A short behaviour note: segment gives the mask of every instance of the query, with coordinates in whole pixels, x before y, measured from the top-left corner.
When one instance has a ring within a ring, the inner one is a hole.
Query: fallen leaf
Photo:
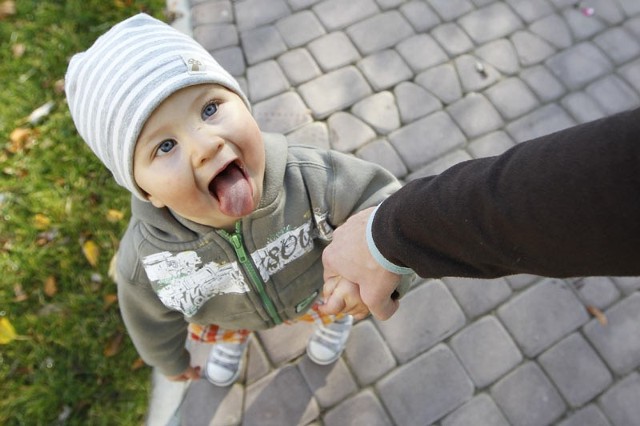
[[[54,276],[50,276],[46,278],[44,285],[44,291],[47,296],[52,297],[56,294],[58,290],[57,285],[56,279]]]
[[[104,296],[104,309],[105,311],[118,300],[117,295],[118,294],[108,294]]]
[[[41,121],[47,116],[49,115],[55,105],[54,101],[50,101],[37,108],[29,115],[28,120],[32,125],[38,124]]]
[[[82,246],[82,250],[85,257],[91,266],[95,267],[98,262],[100,251],[99,247],[96,243],[91,240],[86,240]]]
[[[7,344],[16,339],[17,335],[13,326],[7,318],[3,317],[0,320],[0,344]]]
[[[22,43],[17,43],[12,46],[12,51],[14,58],[19,58],[23,56],[25,52],[26,48],[24,44]]]
[[[112,335],[103,352],[105,357],[112,357],[116,355],[121,349],[124,335],[123,333],[119,331]]]
[[[32,131],[31,129],[19,127],[13,130],[10,134],[10,144],[7,149],[11,153],[15,154],[23,151],[26,143],[32,135]]]
[[[34,214],[33,222],[35,227],[39,230],[43,230],[47,229],[50,225],[50,220],[46,215],[39,213],[35,215]]]
[[[109,264],[108,273],[109,278],[114,282],[117,282],[117,251],[112,258]]]
[[[18,302],[22,302],[28,299],[28,297],[26,293],[25,293],[21,284],[15,284],[14,287],[14,292],[15,296],[14,301]]]
[[[606,316],[601,310],[594,306],[590,305],[586,307],[586,308],[589,313],[590,314],[597,319],[600,324],[604,326],[608,325],[608,320]]]
[[[112,222],[110,223],[115,223],[123,219],[124,217],[124,213],[118,210],[114,209],[108,209],[106,217],[107,221]]]
[[[14,15],[16,14],[16,10],[15,1],[13,0],[6,0],[1,3],[0,4],[0,19],[4,19],[8,16]]]
[[[132,363],[131,368],[131,370],[134,371],[138,370],[146,365],[144,361],[140,358],[138,358]]]

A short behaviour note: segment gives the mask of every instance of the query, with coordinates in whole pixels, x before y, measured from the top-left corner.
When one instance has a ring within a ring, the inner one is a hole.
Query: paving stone
[[[395,370],[383,379],[377,383],[376,387],[395,424],[401,426],[408,425],[412,426],[416,424],[416,419],[420,419],[421,424],[430,424],[446,415],[470,399],[473,394],[473,384],[451,350],[446,345],[438,345],[437,347]]]
[[[603,411],[615,426],[636,425],[640,417],[640,404],[637,402],[640,401],[640,374],[634,372],[615,385],[604,393],[599,402]]]
[[[507,0],[507,2],[519,16],[523,20],[527,23],[531,23],[554,12],[553,7],[549,4],[547,0],[538,0],[534,2],[527,0]]]
[[[516,142],[526,141],[570,127],[576,124],[575,122],[562,108],[555,104],[549,104],[538,109],[512,122],[506,126],[506,130]]]
[[[408,170],[397,153],[386,139],[376,139],[358,149],[355,153],[357,157],[367,161],[375,163],[380,165],[392,173],[397,178],[402,178],[407,174]]]
[[[328,412],[323,418],[324,426],[355,426],[359,425],[374,426],[392,426],[393,424],[374,392],[370,389],[366,389],[345,401]]]
[[[344,355],[357,381],[362,387],[367,386],[373,383],[396,366],[395,360],[391,351],[374,325],[372,321],[366,320],[358,323],[354,326],[346,346]]]
[[[392,47],[404,39],[412,36],[414,32],[411,26],[405,18],[397,11],[390,11],[375,15],[360,22],[354,24],[347,28],[346,32],[361,53],[366,55]],[[384,27],[384,31],[379,30]]]
[[[324,122],[313,122],[292,132],[287,135],[288,143],[292,145],[298,144],[315,146],[321,149],[330,149],[329,134],[327,126]]]
[[[465,137],[447,113],[438,111],[422,119],[418,120],[391,133],[388,138],[390,142],[398,152],[409,170],[413,171],[437,158],[447,152],[462,146],[465,142]]]
[[[592,319],[584,328],[585,335],[608,365],[616,374],[623,375],[640,366],[640,293],[634,293],[616,304],[604,312],[608,322],[606,326],[602,326],[596,319]]]
[[[640,3],[639,3],[635,0],[617,0],[617,1],[620,5],[628,17],[631,17],[639,13],[640,13]]]
[[[312,110],[316,119],[321,119],[326,117],[335,112],[349,107],[361,99],[372,93],[371,89],[364,78],[355,67],[350,66],[330,72],[299,86],[298,90],[305,102]]]
[[[197,4],[192,7],[190,12],[191,18],[191,25],[194,27],[207,24],[231,24],[234,20],[233,8],[230,0],[223,1],[209,1],[205,3]]]
[[[516,275],[512,275],[505,278],[510,285],[512,289],[517,290],[521,290],[538,281],[540,277],[534,275],[526,274],[518,274]]]
[[[640,60],[636,60],[624,66],[618,70],[619,74],[632,86],[633,86],[637,93],[640,93]]]
[[[516,74],[520,69],[517,53],[512,43],[505,39],[500,39],[488,43],[475,50],[475,54],[480,58],[494,67],[501,73],[510,75]]]
[[[211,51],[237,45],[239,41],[236,26],[229,24],[209,24],[205,25],[199,25],[193,29],[193,36],[206,50]]]
[[[293,10],[299,10],[311,7],[312,6],[321,1],[322,0],[288,0],[289,5],[292,9]]]
[[[548,43],[538,36],[527,31],[518,31],[511,36],[511,40],[515,47],[520,62],[524,67],[534,65],[543,61],[555,53],[555,49]]]
[[[404,60],[411,68],[415,72],[419,72],[431,67],[442,63],[448,60],[447,55],[433,38],[426,34],[419,34],[408,38],[399,43],[396,48]]]
[[[574,333],[561,341],[542,354],[538,359],[538,361],[570,405],[575,408],[581,406],[605,390],[613,381],[612,375],[603,362],[583,337],[578,333]]]
[[[466,93],[479,91],[492,85],[500,78],[500,74],[492,65],[485,63],[470,55],[462,55],[457,57],[454,62],[459,75],[463,90]],[[483,72],[478,71],[478,66],[482,66]]]
[[[462,88],[456,70],[452,64],[444,64],[439,66],[431,68],[423,72],[416,76],[415,82],[419,84],[439,98],[443,103],[448,104],[454,102],[462,97]]]
[[[494,385],[491,389],[491,395],[511,424],[515,426],[523,426],[546,425],[550,424],[561,416],[566,407],[561,397],[540,368],[534,363],[528,362],[514,370]]]
[[[332,364],[324,366],[317,365],[306,356],[300,362],[298,366],[308,386],[321,408],[329,407],[334,405],[345,399],[349,395],[357,392],[358,387],[354,379],[342,359]]]
[[[245,0],[240,2],[234,1],[235,11],[235,16],[238,27],[242,31],[255,28],[276,22],[277,20],[290,14],[290,10],[285,0]]]
[[[377,93],[358,102],[352,108],[352,113],[361,119],[375,130],[378,134],[385,135],[400,127],[400,118],[393,93],[386,91]]]
[[[572,283],[580,294],[581,298],[585,304],[593,306],[599,309],[604,310],[619,299],[621,295],[620,292],[611,280],[606,277],[584,277],[575,279]]]
[[[246,369],[245,376],[246,384],[250,384],[267,375],[271,370],[270,364],[265,352],[255,338],[252,337],[249,342],[246,358]]]
[[[313,10],[328,31],[339,30],[373,15],[380,11],[374,0],[352,0],[345,2],[342,0],[326,0],[314,6]]]
[[[464,314],[451,295],[444,284],[440,281],[430,281],[411,290],[409,295],[402,300],[403,309],[398,310],[394,316],[386,321],[376,321],[377,326],[388,345],[400,363],[404,363],[448,337],[464,326],[465,321]]]
[[[535,34],[536,34],[559,49],[565,49],[570,47],[573,43],[573,38],[570,29],[565,21],[558,14],[552,14],[544,17],[536,21],[529,26],[529,30]]]
[[[282,70],[276,61],[270,60],[247,68],[247,77],[249,89],[249,97],[252,102],[257,102],[270,97],[281,93],[289,89],[290,85]]]
[[[444,419],[441,423],[442,426],[466,426],[470,425],[479,426],[509,426],[508,422],[495,403],[488,394],[480,394],[459,408]]]
[[[299,47],[325,34],[325,30],[314,14],[310,11],[304,11],[282,18],[276,23],[276,27],[285,41],[286,44],[291,48]]]
[[[272,26],[266,26],[251,30],[241,32],[241,38],[243,50],[248,63],[251,65],[270,59],[274,58],[284,53],[287,49],[286,45],[276,28]]]
[[[278,63],[292,85],[298,85],[321,75],[320,69],[310,54],[307,49],[296,49],[288,51],[278,58]]]
[[[637,107],[640,103],[640,98],[626,82],[616,75],[607,75],[586,87],[586,91],[600,106],[608,115],[610,115]]]
[[[515,145],[512,139],[503,131],[496,131],[481,137],[471,142],[467,148],[474,158],[490,157],[501,154]]]
[[[465,150],[457,150],[447,154],[428,164],[418,169],[407,176],[406,180],[409,181],[428,176],[439,174],[459,163],[465,161],[473,159]]]
[[[503,126],[503,121],[495,107],[482,95],[477,93],[470,93],[462,99],[446,108],[449,113],[465,134],[471,139],[495,130]]]
[[[329,130],[331,147],[336,150],[343,152],[350,152],[355,150],[372,140],[376,137],[375,132],[361,120],[349,113],[343,112],[337,112],[329,117],[327,122]]]
[[[614,282],[621,290],[624,295],[629,295],[635,291],[640,289],[640,277],[610,277]]]
[[[615,27],[606,31],[594,38],[594,43],[604,51],[605,53],[614,63],[619,65],[625,63],[630,60],[636,58],[640,55],[640,44],[635,36],[632,35],[627,31],[620,27]]]
[[[366,57],[358,62],[357,66],[362,72],[375,91],[379,91],[388,89],[403,81],[410,79],[413,75],[411,70],[395,50],[385,50]]]
[[[473,10],[473,4],[467,0],[426,0],[441,17],[445,21],[452,21],[461,16]]]
[[[242,50],[237,46],[230,47],[218,50],[212,52],[212,54],[218,63],[233,76],[242,76],[246,71],[246,66]]]
[[[476,279],[452,277],[443,278],[443,280],[469,318],[475,318],[488,312],[493,309],[510,296],[512,292],[507,282],[503,278],[493,279]]]
[[[558,79],[544,66],[540,65],[541,66],[536,66],[523,71],[520,76],[543,102],[547,102],[552,101],[560,97],[566,93],[566,89]]]
[[[412,25],[415,31],[423,33],[428,31],[437,25],[441,22],[437,14],[425,3],[419,0],[414,0],[403,4],[399,9],[404,16]]]
[[[442,104],[438,99],[422,87],[414,83],[408,82],[403,82],[394,87],[394,92],[402,123],[409,123],[427,115],[441,108]]]
[[[192,382],[187,390],[187,393],[180,408],[181,425],[188,426],[197,426],[205,424],[220,425],[239,424],[243,416],[242,408],[244,390],[240,384],[236,384],[230,387],[221,388],[213,385],[205,380],[198,380]]]
[[[360,59],[360,54],[347,36],[342,32],[334,32],[315,40],[308,45],[309,50],[320,66],[325,71],[332,70],[355,62]]]
[[[582,43],[574,46],[553,56],[546,61],[546,64],[549,68],[568,88],[573,90],[578,89],[604,75],[612,71],[612,66],[609,60],[602,54],[600,50],[590,43]]]
[[[621,23],[625,18],[623,13],[619,5],[615,2],[607,0],[590,0],[588,4],[591,7],[595,9],[597,18],[602,20],[606,23],[610,25],[616,25]]]
[[[599,20],[589,16],[585,16],[581,11],[575,8],[562,10],[562,14],[566,22],[571,30],[575,40],[583,40],[588,39],[599,33],[605,29],[605,25]]]
[[[294,92],[287,92],[280,95],[253,105],[253,114],[259,126],[262,131],[285,134],[313,121],[310,112],[298,94]]]
[[[503,305],[497,311],[499,318],[514,338],[525,355],[530,357],[537,355],[588,321],[589,317],[584,306],[567,286],[566,282],[554,279],[547,279],[526,290]]]
[[[597,406],[592,404],[587,406],[586,407],[575,412],[569,417],[558,424],[558,426],[612,426],[610,424],[602,412]]]
[[[406,0],[376,0],[377,4],[384,10],[390,9],[392,8],[396,8]]]
[[[584,92],[573,92],[562,99],[561,104],[580,124],[601,118],[607,115],[602,109],[596,101]]]
[[[521,79],[517,78],[509,78],[500,82],[486,90],[485,94],[492,103],[504,118],[511,120],[529,112],[539,106],[539,102],[533,93]]]
[[[558,9],[564,9],[570,7],[575,7],[576,3],[575,1],[571,0],[550,0],[556,7]]]
[[[256,333],[263,348],[268,357],[274,365],[279,366],[291,360],[296,358],[305,352],[308,339],[313,331],[313,325],[306,323],[296,323],[289,325],[285,325],[266,330],[260,331]]]
[[[305,425],[318,417],[320,411],[318,405],[298,368],[294,365],[287,365],[246,388],[244,415],[242,425],[263,425],[267,422],[273,425]]]
[[[432,35],[449,55],[449,56],[453,57],[469,51],[474,47],[473,43],[467,34],[459,26],[454,23],[445,23],[435,28],[431,33]]]
[[[635,17],[637,18],[630,19],[624,22],[623,27],[633,34],[637,37],[640,37],[640,17]]]
[[[459,19],[458,23],[470,36],[473,41],[478,44],[482,44],[510,34],[516,30],[522,28],[522,23],[518,17],[507,5],[502,2],[495,2],[495,3],[477,10],[466,15]]]
[[[452,338],[450,345],[460,360],[473,381],[478,388],[482,388],[492,383],[520,363],[523,359],[522,355],[509,335],[497,319],[492,316],[487,316],[468,326]]]

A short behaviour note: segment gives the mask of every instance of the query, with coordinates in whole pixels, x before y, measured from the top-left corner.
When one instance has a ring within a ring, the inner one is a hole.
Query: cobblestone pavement
[[[170,8],[182,7],[185,16],[174,24],[195,37],[240,81],[254,105],[254,114],[264,130],[290,134],[292,140],[350,153],[383,165],[404,181],[435,173],[463,160],[497,154],[519,142],[640,105],[640,0],[507,0],[193,0],[169,1]],[[418,282],[390,321],[368,319],[356,324],[344,355],[334,366],[318,367],[303,354],[310,328],[306,326],[282,327],[255,335],[252,339],[242,380],[230,388],[216,388],[202,380],[189,385],[179,410],[182,425],[455,425],[640,425],[640,278],[599,277],[562,280],[523,275],[493,280],[445,279]],[[164,424],[175,408],[185,387],[156,378],[148,423]],[[604,326],[586,307],[597,307],[607,318]],[[194,351],[197,360],[206,355],[201,348]]]

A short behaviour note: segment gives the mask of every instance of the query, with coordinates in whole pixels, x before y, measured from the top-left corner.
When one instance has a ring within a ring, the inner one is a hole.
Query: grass
[[[136,425],[143,421],[148,401],[150,369],[139,364],[137,353],[128,339],[118,311],[115,285],[108,276],[109,263],[127,223],[129,195],[114,183],[108,172],[90,152],[75,131],[61,87],[68,60],[73,53],[84,50],[102,33],[115,23],[142,10],[162,19],[165,0],[18,0],[15,14],[0,17],[0,225],[0,317],[6,334],[8,321],[19,336],[0,346],[0,425],[48,425],[53,424],[86,425]],[[35,125],[25,118],[48,101],[54,108]],[[13,2],[0,0],[4,6]]]

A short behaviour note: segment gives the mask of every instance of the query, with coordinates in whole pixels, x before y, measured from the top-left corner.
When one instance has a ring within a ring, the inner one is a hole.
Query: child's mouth
[[[235,161],[230,163],[213,178],[208,187],[210,194],[218,201],[220,210],[224,215],[235,217],[240,217],[249,214],[253,209],[253,193],[248,176],[246,174],[242,165]]]

